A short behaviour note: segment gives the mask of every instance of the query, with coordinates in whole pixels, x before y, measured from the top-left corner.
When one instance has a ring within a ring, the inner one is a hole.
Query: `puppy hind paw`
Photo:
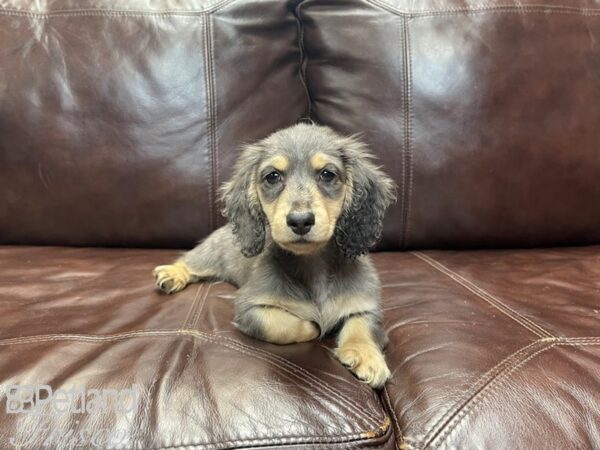
[[[334,350],[334,354],[338,360],[352,372],[356,377],[365,382],[375,389],[379,389],[383,387],[387,380],[391,377],[391,373],[386,363],[384,356],[379,349],[369,345],[344,345]]]
[[[168,294],[172,294],[180,291],[185,288],[190,281],[191,277],[190,273],[187,267],[184,263],[179,262],[171,265],[164,265],[158,266],[154,269],[153,273],[157,287],[164,292]]]
[[[293,323],[283,328],[278,325],[274,328],[269,328],[268,324],[263,324],[263,329],[261,339],[274,344],[284,345],[307,342],[314,340],[320,335],[320,330],[313,322],[306,320],[300,320],[294,317],[294,319],[297,323]]]
[[[300,329],[298,333],[298,338],[297,342],[306,342],[314,340],[320,335],[320,330],[318,326],[314,323],[307,320],[303,320],[301,324]]]

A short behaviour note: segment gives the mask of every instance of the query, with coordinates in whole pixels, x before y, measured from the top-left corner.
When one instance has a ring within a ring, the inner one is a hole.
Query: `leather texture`
[[[272,445],[283,449],[297,443],[302,448],[377,448],[544,449],[552,441],[554,449],[594,449],[600,442],[600,302],[600,247],[566,249],[390,253],[376,253],[373,259],[382,279],[386,329],[390,337],[387,356],[394,377],[380,396],[353,378],[329,353],[330,341],[288,346],[273,345],[246,338],[231,325],[233,287],[222,283],[195,284],[171,298],[154,291],[150,274],[152,267],[178,254],[168,250],[141,250],[0,246],[0,385],[25,382],[51,385],[54,390],[75,385],[106,389],[137,385],[142,393],[137,409],[128,417],[106,414],[44,416],[43,424],[48,432],[32,435],[30,424],[37,419],[0,410],[0,448],[7,448],[10,436],[27,444],[24,448],[37,448],[56,430],[83,432],[107,439],[105,449],[119,436],[120,448],[251,448]]]
[[[9,438],[29,449],[38,449],[49,439],[49,448],[69,448],[59,437],[72,430],[75,435],[96,436],[101,448],[141,448],[151,450],[178,448],[211,449],[271,446],[309,448],[325,445],[332,448],[395,448],[389,417],[372,388],[355,380],[348,370],[335,360],[325,343],[280,346],[257,341],[242,335],[232,324],[232,287],[222,283],[193,285],[178,295],[167,296],[154,290],[151,273],[153,267],[177,256],[177,252],[165,250],[58,248],[6,246],[0,248],[0,385],[23,384],[49,385],[55,390],[72,388],[119,389],[136,385],[140,393],[137,409],[125,415],[115,413],[55,414],[47,406],[41,419],[24,414],[6,414],[5,398],[0,397],[0,448],[11,448]],[[43,429],[39,434],[33,433],[32,424]]]
[[[0,206],[0,243],[172,247],[190,246],[223,222],[217,200],[219,184],[230,176],[231,167],[241,145],[299,120],[307,112],[307,99],[299,74],[298,25],[291,6],[279,0],[239,1],[152,2],[132,1],[121,2],[25,1],[0,2],[0,190],[4,193]]]
[[[188,246],[222,224],[217,189],[228,177],[240,146],[308,116],[343,132],[361,133],[399,185],[399,199],[388,215],[380,250],[431,247],[521,247],[600,243],[600,184],[595,181],[600,170],[597,148],[600,51],[597,46],[600,5],[593,1],[535,3],[502,1],[481,3],[451,0],[420,2],[373,0],[165,1],[150,6],[141,1],[94,2],[10,0],[0,3],[0,112],[0,185],[6,199],[0,206],[0,243],[16,244],[97,245],[167,247]]]
[[[304,69],[311,99],[311,118],[349,133],[361,132],[399,186],[399,201],[388,215],[381,249],[436,247],[522,247],[600,243],[600,160],[598,153],[600,110],[596,106],[600,97],[600,47],[600,4],[596,1],[495,1],[307,0],[300,4],[299,16],[304,26]]]
[[[600,444],[600,249],[596,247],[554,249],[477,251],[436,251],[377,254],[376,259],[383,280],[386,328],[390,336],[388,355],[394,377],[384,393],[397,422],[397,438],[401,449],[596,449]]]
[[[140,388],[139,403],[130,414],[8,414],[5,393],[0,389],[0,448],[14,448],[11,438],[24,449],[73,448],[73,434],[96,438],[96,447],[150,450],[252,448],[337,449],[599,449],[600,445],[600,251],[600,140],[600,2],[596,0],[486,0],[159,0],[0,0],[0,245],[0,388],[11,384],[46,384],[55,389],[77,386],[100,389]],[[384,391],[374,393],[333,358],[330,340],[280,347],[244,337],[232,324],[231,286],[221,283],[196,284],[169,298],[154,290],[151,269],[178,256],[177,248],[188,247],[222,223],[217,198],[218,184],[227,179],[240,145],[307,117],[349,133],[361,132],[399,186],[399,200],[388,214],[380,250],[373,258],[383,284],[385,327],[391,339],[386,355],[394,376]],[[588,246],[514,250],[468,250],[472,247],[553,246],[560,244],[592,244]],[[452,246],[461,250],[422,250]]]

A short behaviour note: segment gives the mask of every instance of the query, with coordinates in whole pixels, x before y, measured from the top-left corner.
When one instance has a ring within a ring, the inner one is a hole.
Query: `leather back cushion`
[[[51,1],[41,10],[35,0],[6,0],[0,9],[0,243],[147,246],[190,246],[222,223],[216,198],[218,185],[227,179],[241,143],[256,139],[308,115],[308,98],[299,74],[301,61],[310,96],[310,117],[347,133],[361,132],[399,186],[399,200],[388,214],[381,248],[527,246],[600,242],[600,9],[594,0],[544,2],[499,0],[482,3],[455,0],[292,0],[162,0],[150,6],[143,0]]]
[[[213,0],[144,2],[140,0],[83,2],[66,0],[39,3],[33,0],[6,0],[0,7],[0,243],[153,246],[189,246],[220,224],[221,218],[215,197],[218,185],[226,178],[241,142],[257,139],[306,115],[306,94],[298,74],[299,49],[297,21],[286,3],[279,0]]]
[[[312,118],[347,132],[362,132],[400,187],[398,202],[388,216],[382,248],[526,246],[600,242],[600,9],[597,1],[546,0],[469,2],[454,0],[305,0],[299,11],[304,24],[305,70],[312,102]]]

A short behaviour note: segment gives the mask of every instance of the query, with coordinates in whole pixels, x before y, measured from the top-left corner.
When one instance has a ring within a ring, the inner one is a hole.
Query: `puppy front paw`
[[[178,262],[171,265],[162,265],[155,268],[153,272],[156,284],[159,289],[168,294],[173,294],[185,288],[192,278],[186,265],[182,262]]]
[[[375,389],[382,388],[386,382],[391,377],[391,373],[387,365],[384,356],[380,350],[372,345],[357,343],[348,343],[334,350],[334,353],[337,359],[361,380],[365,382]]]

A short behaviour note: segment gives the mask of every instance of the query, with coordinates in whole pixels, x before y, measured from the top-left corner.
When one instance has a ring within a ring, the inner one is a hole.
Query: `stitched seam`
[[[452,15],[478,13],[493,12],[542,12],[584,15],[600,15],[600,9],[584,8],[580,8],[557,5],[546,5],[542,4],[522,6],[512,5],[482,5],[476,8],[450,8],[435,10],[427,10],[407,11],[393,6],[382,0],[364,0],[368,3],[397,15],[413,18],[426,17],[441,15]]]
[[[298,39],[300,63],[298,74],[306,94],[307,100],[307,118],[311,121],[312,111],[312,100],[306,77],[306,68],[308,61],[304,43],[304,25],[301,14],[300,9],[303,4],[304,0],[300,0],[295,9],[295,17],[298,28]]]
[[[270,360],[275,367],[285,368],[302,373],[304,377],[309,378],[317,383],[322,385],[341,400],[349,402],[347,405],[360,410],[360,406],[352,401],[343,397],[329,386],[306,370],[276,355],[254,348],[245,345],[235,340],[222,336],[215,336],[196,330],[191,330],[181,329],[177,330],[169,329],[161,330],[141,330],[108,335],[55,334],[51,335],[42,335],[19,338],[11,338],[0,341],[0,346],[49,342],[64,340],[80,342],[110,342],[124,340],[128,338],[174,336],[182,335],[195,337],[231,348],[234,346],[240,348],[245,354],[259,354]],[[375,416],[370,416],[375,426],[380,422]],[[230,345],[219,342],[220,341],[227,341]],[[299,375],[298,378],[303,379]]]
[[[412,55],[409,26],[409,18],[404,17],[402,23],[403,45],[403,55],[404,59],[403,68],[404,85],[403,104],[404,126],[404,148],[402,174],[403,178],[402,203],[403,214],[402,221],[402,238],[401,247],[406,248],[408,240],[409,229],[408,224],[410,214],[412,190],[412,151],[411,146],[412,142],[412,116]]]
[[[430,442],[426,442],[425,447],[431,445],[437,440],[441,445],[445,440],[457,426],[480,406],[495,392],[499,390],[507,381],[511,374],[541,353],[554,348],[555,342],[549,341],[537,341],[544,342],[545,346],[531,354],[525,359],[509,367],[492,380],[477,393],[455,416],[440,432],[443,431],[442,435],[433,435]]]
[[[218,124],[218,107],[216,97],[216,80],[215,67],[214,42],[214,30],[211,16],[207,16],[207,21],[209,29],[210,70],[210,82],[212,102],[212,157],[213,185],[213,209],[211,212],[213,230],[215,228],[219,215],[218,208],[217,189],[220,184],[219,177],[219,169],[218,134],[217,130]]]
[[[70,13],[48,14],[39,14],[19,13],[7,12],[0,10],[0,16],[13,17],[25,17],[32,19],[49,20],[56,17],[95,17],[118,18],[122,17],[133,18],[147,17],[150,18],[164,18],[177,17],[178,19],[193,20],[201,19],[208,13],[188,14],[172,14],[158,13],[154,14],[132,13],[122,13],[117,11],[104,13]]]
[[[190,325],[191,325],[190,328],[196,328],[208,295],[214,284],[215,283],[210,283],[205,290],[201,300],[197,309],[194,315]]]
[[[596,342],[592,342],[574,343],[568,343],[570,342],[562,343],[557,343],[558,346],[589,346],[600,345],[600,341]]]
[[[590,341],[600,341],[600,336],[592,336],[588,337],[563,337],[556,339],[560,342],[569,342]]]
[[[219,335],[214,337],[223,341],[227,341],[232,345],[242,350],[246,350],[256,355],[261,355],[272,362],[277,367],[281,364],[288,368],[301,374],[302,377],[298,376],[301,380],[310,379],[315,384],[326,390],[340,402],[344,403],[347,407],[360,411],[364,410],[364,405],[360,405],[349,399],[341,395],[325,382],[315,376],[303,368],[279,356],[260,349],[248,346],[234,339]],[[374,411],[377,415],[380,411],[371,410],[367,417],[372,420],[372,424],[376,429],[385,417],[385,415],[381,418],[373,414]],[[206,333],[197,330],[179,330],[182,331],[188,331],[194,334],[207,336]]]
[[[140,337],[186,336],[195,338],[231,349],[259,360],[267,362],[285,372],[295,379],[305,382],[310,379],[310,385],[335,402],[345,405],[359,420],[364,420],[376,429],[385,417],[385,413],[382,419],[378,419],[369,412],[364,417],[359,414],[365,409],[359,406],[351,400],[343,396],[325,382],[317,378],[301,367],[284,359],[259,350],[222,336],[215,336],[196,330],[178,329],[180,330],[143,330],[107,335],[58,334],[54,335],[43,335],[26,338],[14,338],[0,341],[0,346],[15,344],[27,344],[58,341],[70,341],[87,343],[106,342],[111,342]]]
[[[600,344],[600,337],[581,337],[577,338],[557,338],[557,345],[568,345],[572,346],[583,345],[596,345]]]
[[[515,321],[534,334],[541,338],[554,337],[554,336],[536,323],[525,317],[515,310],[502,302],[502,301],[491,294],[455,272],[433,258],[420,252],[412,252],[412,254],[447,276],[465,288]]]
[[[384,386],[383,391],[383,396],[389,412],[392,418],[392,422],[393,428],[396,432],[395,441],[394,439],[395,446],[397,450],[400,448],[400,442],[402,442],[403,436],[399,421],[393,406],[386,386]]]
[[[265,445],[270,446],[284,444],[292,445],[301,444],[311,444],[311,441],[305,442],[300,441],[294,442],[287,442],[284,438],[278,441],[268,441],[263,443],[257,442],[232,441],[225,443],[229,446],[232,444],[241,444],[243,447],[236,446],[237,449],[248,449],[257,448],[256,445],[260,445],[260,449]],[[350,447],[343,447],[346,448],[365,448],[362,446],[356,446],[364,442],[370,442],[379,438],[377,438],[367,441],[363,439],[355,439],[350,435],[339,435],[340,437],[349,436],[349,439],[343,439],[327,442],[328,446],[326,448],[320,445],[315,449],[326,450],[331,448],[331,443],[337,447],[337,444],[354,444]],[[195,444],[183,444],[164,447],[157,447],[145,450],[170,450],[196,448],[206,449],[207,447],[202,444]],[[371,446],[367,447],[374,450],[379,450],[387,445],[387,440],[385,440],[380,444],[375,447]],[[208,447],[211,449],[222,449],[220,442],[217,447]],[[319,439],[320,435],[315,437],[309,437],[309,439]],[[325,442],[316,440],[314,443],[319,444]],[[130,448],[129,450],[140,450],[136,448]],[[304,436],[300,436],[300,438],[304,438]]]
[[[132,337],[147,337],[174,336],[178,335],[178,330],[170,329],[158,329],[154,330],[138,330],[120,333],[101,335],[67,334],[59,334],[39,335],[16,338],[8,338],[0,340],[0,346],[27,344],[36,343],[51,342],[63,340],[87,342],[107,342],[123,340]]]
[[[478,378],[468,391],[464,394],[460,400],[436,421],[423,438],[424,446],[427,446],[443,429],[445,424],[449,422],[453,416],[455,416],[480,392],[496,378],[515,360],[517,360],[545,341],[538,340],[531,343],[510,354],[492,368]]]
[[[403,86],[402,91],[402,107],[403,133],[402,152],[401,175],[402,179],[401,194],[401,210],[402,216],[401,229],[400,248],[404,248],[405,227],[406,183],[407,174],[406,159],[406,151],[407,153],[406,138],[407,123],[406,116],[406,100],[407,96],[406,87],[407,74],[406,51],[406,20],[403,18],[400,25],[401,29],[402,63],[402,82]]]
[[[198,288],[195,295],[194,299],[180,328],[188,328],[188,323],[190,319],[193,315],[196,307],[197,307],[197,302],[203,289],[204,289],[205,284],[201,283]]]
[[[210,41],[211,37],[210,23],[207,16],[203,16],[202,22],[203,26],[204,42],[203,49],[205,65],[204,72],[206,99],[207,130],[209,166],[208,187],[208,204],[209,208],[208,215],[210,230],[214,230],[214,165],[215,161],[214,152],[213,127],[214,127],[213,114],[213,96],[212,67],[212,58],[210,48],[211,46]]]
[[[378,427],[385,417],[379,418],[372,414],[372,410],[363,417],[357,414],[365,409],[352,400],[343,396],[325,382],[301,367],[283,358],[255,348],[247,346],[235,340],[222,336],[216,336],[196,330],[185,329],[173,330],[166,329],[164,330],[141,330],[108,335],[91,335],[69,334],[44,335],[22,338],[12,338],[0,341],[0,346],[16,344],[27,344],[43,342],[50,342],[63,340],[92,343],[99,342],[111,342],[140,337],[187,336],[196,338],[232,349],[260,360],[268,362],[301,381],[311,380],[310,384],[330,398],[347,407],[352,412],[356,413],[359,419],[368,421],[374,428]]]
[[[211,128],[212,124],[211,115],[211,94],[209,77],[210,79],[210,65],[208,51],[208,27],[206,18],[204,15],[202,19],[203,33],[203,45],[202,49],[204,64],[204,72],[205,104],[207,139],[207,156],[209,160],[208,167],[209,167],[207,181],[208,187],[207,191],[208,205],[208,224],[211,231],[213,230],[212,213],[213,208],[212,201],[213,194],[212,175],[213,175],[212,168],[213,159],[212,154],[212,139]]]
[[[485,7],[474,9],[462,9],[428,10],[408,12],[400,10],[376,0],[366,0],[367,2],[394,14],[407,17],[412,19],[427,18],[446,15],[475,14],[494,12],[521,13],[537,13],[566,14],[586,16],[600,16],[600,10],[596,9],[575,8],[564,6],[545,5],[517,6],[507,6]],[[15,16],[25,16],[35,18],[41,18],[79,16],[129,16],[134,17],[151,16],[199,16],[216,12],[236,0],[226,0],[212,8],[201,10],[182,11],[178,10],[149,11],[135,10],[111,10],[107,9],[75,10],[70,11],[60,10],[49,12],[43,12],[23,11],[7,9],[0,9],[0,15]]]
[[[223,336],[219,336],[221,339],[226,340],[234,344],[251,350],[277,362],[280,362],[302,374],[305,378],[309,378],[316,383],[321,384],[333,394],[337,396],[339,400],[345,402],[350,407],[360,410],[364,409],[364,407],[347,398],[342,396],[327,384],[303,368],[277,355],[256,348],[250,347],[236,340]],[[373,424],[376,428],[383,420],[384,416],[381,418],[371,413],[369,417],[373,420]],[[372,410],[371,412],[379,413],[379,411]]]
[[[15,338],[6,338],[0,339],[0,346],[14,344],[24,344],[74,338],[93,341],[104,341],[119,340],[129,337],[142,337],[145,335],[174,335],[178,335],[180,331],[186,332],[186,329],[155,329],[151,330],[135,330],[126,332],[102,335],[66,334],[62,333],[43,335],[37,335]],[[600,336],[590,336],[592,337],[548,338],[541,340],[544,341],[552,341],[559,345],[564,345],[595,344],[600,343]],[[213,335],[195,330],[189,330],[199,333],[210,336],[215,339],[221,339],[241,345],[245,345],[238,341],[221,335]],[[283,358],[270,353],[268,354],[285,362],[290,362]],[[251,347],[246,346],[248,349],[257,350]],[[530,345],[537,343],[542,341],[536,341]],[[269,353],[264,351],[260,351],[264,353]]]
[[[134,16],[196,16],[213,13],[238,0],[222,0],[211,7],[201,10],[173,10],[149,11],[130,9],[104,9],[100,8],[96,9],[92,8],[67,10],[60,10],[43,12],[29,11],[23,11],[16,9],[0,9],[0,15],[13,15],[35,17],[70,16],[82,16],[111,15]]]
[[[330,398],[344,404],[352,412],[356,414],[357,418],[364,420],[370,418],[375,429],[382,420],[379,420],[369,413],[366,418],[359,415],[362,408],[349,399],[344,397],[320,379],[312,376],[306,377],[302,377],[296,373],[310,374],[309,372],[294,364],[282,358],[274,358],[275,355],[247,346],[235,340],[220,336],[212,336],[197,330],[178,330],[183,334],[200,337],[207,341],[233,349],[263,361],[269,362],[294,377],[302,381],[306,381],[306,378],[310,378],[312,382],[310,384],[317,389]]]
[[[580,11],[556,10],[544,8],[534,9],[536,8],[506,9],[498,9],[490,8],[490,9],[467,11],[436,12],[424,14],[411,15],[411,18],[416,19],[432,19],[438,17],[445,17],[463,15],[480,15],[490,13],[522,14],[549,14],[566,15],[586,17],[596,17],[600,16],[600,10],[585,12]]]
[[[413,126],[412,89],[412,60],[413,60],[411,39],[408,20],[407,18],[406,29],[406,33],[408,49],[408,94],[408,134],[407,138],[408,152],[408,186],[407,201],[405,217],[405,230],[404,241],[405,247],[408,246],[410,231],[410,217],[412,210],[413,177],[414,169],[412,148]]]
[[[233,448],[232,445],[236,448],[240,448],[239,446],[246,448],[258,445],[275,445],[289,443],[289,444],[308,443],[340,443],[354,441],[365,440],[358,434],[341,434],[337,435],[331,435],[327,437],[321,436],[305,436],[301,435],[289,436],[275,436],[267,438],[256,438],[211,442],[198,442],[163,446],[159,447],[149,448],[143,447],[147,450],[161,450],[185,448],[192,446],[196,448],[211,449],[215,449]],[[138,450],[138,447],[131,447],[130,450]]]

